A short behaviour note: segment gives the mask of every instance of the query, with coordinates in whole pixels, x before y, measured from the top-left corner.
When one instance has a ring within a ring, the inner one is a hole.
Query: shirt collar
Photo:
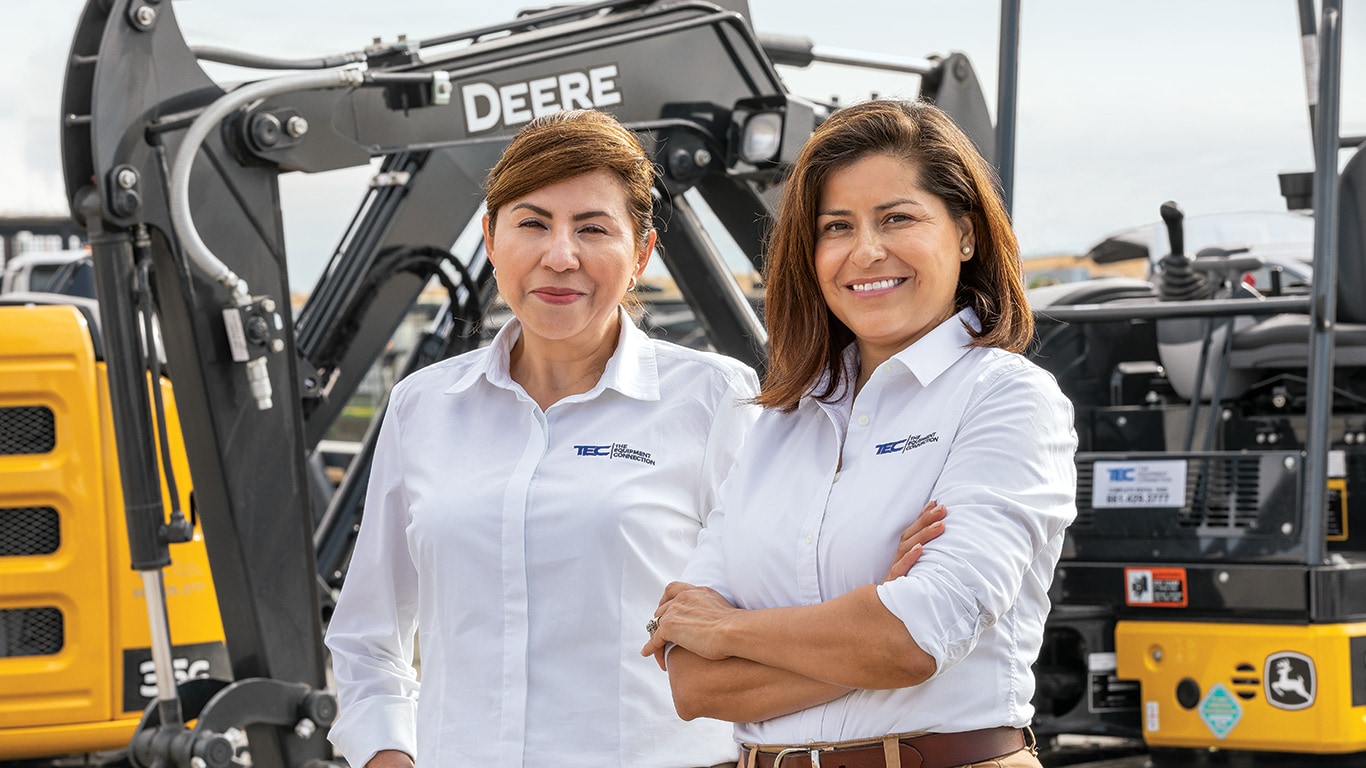
[[[968,329],[980,330],[981,325],[975,311],[968,306],[937,326],[924,336],[891,357],[916,377],[922,386],[927,386],[962,357],[968,350],[973,339]]]
[[[615,389],[628,397],[644,401],[658,401],[660,396],[658,366],[654,347],[649,337],[638,327],[625,309],[619,310],[620,332],[616,350],[608,362],[598,386]]]
[[[614,389],[631,398],[646,401],[660,400],[658,368],[655,351],[647,335],[637,327],[625,310],[619,312],[620,331],[616,348],[597,384],[586,394],[591,397],[604,388]],[[520,388],[510,376],[510,353],[521,332],[521,322],[514,316],[496,334],[481,362],[471,366],[446,390],[445,394],[457,394],[471,388],[478,379],[483,378],[493,385],[506,389]]]
[[[832,393],[828,399],[817,399],[812,393],[824,391],[831,377],[829,370],[823,370],[814,384],[801,399],[798,404],[798,408],[816,408],[824,412],[832,421],[842,437],[846,430],[851,406],[853,385],[858,373],[858,354],[856,344],[851,343],[841,352],[841,363],[845,372],[839,385]]]

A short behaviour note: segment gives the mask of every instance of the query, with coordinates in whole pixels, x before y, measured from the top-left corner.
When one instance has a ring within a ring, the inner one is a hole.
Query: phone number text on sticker
[[[1187,462],[1183,460],[1160,460],[1156,461],[1096,461],[1093,466],[1091,508],[1183,508],[1186,503]]]

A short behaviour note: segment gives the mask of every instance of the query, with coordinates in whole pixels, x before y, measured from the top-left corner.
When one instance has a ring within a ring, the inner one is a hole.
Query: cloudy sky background
[[[1174,198],[1191,214],[1284,209],[1276,174],[1312,169],[1312,155],[1296,7],[1294,0],[1023,0],[1014,218],[1026,255],[1082,251],[1111,231],[1156,220],[1158,204]],[[429,37],[507,20],[532,3],[502,0],[175,0],[175,10],[190,43],[219,45],[285,58],[361,49],[374,37]],[[4,1],[9,58],[0,81],[0,215],[66,213],[57,131],[63,65],[82,0]],[[750,0],[752,20],[758,32],[808,36],[820,45],[910,58],[961,50],[971,59],[994,112],[998,61],[999,1],[990,0]],[[368,174],[364,169],[308,177],[292,174],[282,180],[292,281],[298,289],[310,285],[350,218]],[[919,78],[830,65],[781,69],[792,91],[815,98],[865,99],[871,94],[914,96]],[[1343,134],[1366,134],[1366,10],[1348,2],[1344,15]],[[224,80],[244,79],[242,71],[220,66],[209,74]]]

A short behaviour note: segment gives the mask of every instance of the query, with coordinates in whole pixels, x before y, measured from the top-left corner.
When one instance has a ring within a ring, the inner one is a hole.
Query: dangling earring
[[[637,277],[633,275],[630,279],[627,290],[629,292],[633,292],[636,290],[638,281],[637,282]]]

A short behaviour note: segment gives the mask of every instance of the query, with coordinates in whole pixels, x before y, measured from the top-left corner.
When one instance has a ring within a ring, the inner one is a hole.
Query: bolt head
[[[302,116],[296,115],[290,117],[286,123],[286,132],[293,138],[298,138],[306,134],[309,129],[308,121]]]
[[[693,159],[697,166],[706,166],[711,163],[712,157],[710,151],[704,148],[700,148],[695,151]]]
[[[132,189],[137,183],[138,177],[136,172],[131,169],[125,168],[117,173],[116,178],[117,184],[124,189]]]
[[[145,5],[138,8],[135,12],[135,19],[138,24],[144,27],[149,27],[155,22],[157,14],[155,9]]]

